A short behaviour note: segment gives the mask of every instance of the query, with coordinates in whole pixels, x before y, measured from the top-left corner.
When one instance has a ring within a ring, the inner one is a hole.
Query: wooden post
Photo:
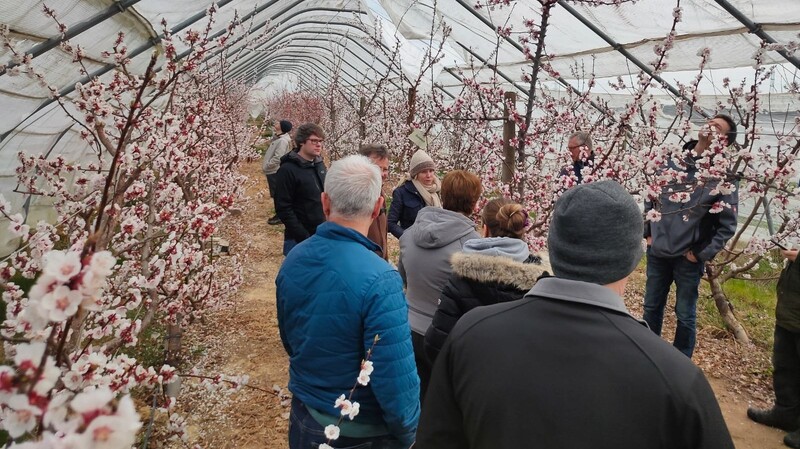
[[[517,97],[516,92],[504,92],[504,98],[503,127],[503,147],[504,159],[502,168],[501,179],[503,183],[510,183],[514,175],[516,164],[515,156],[516,150],[509,141],[516,135],[515,122],[509,119],[510,115],[510,104],[513,108],[516,103]]]

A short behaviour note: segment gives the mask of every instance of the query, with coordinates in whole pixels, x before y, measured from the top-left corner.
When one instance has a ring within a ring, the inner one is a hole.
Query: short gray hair
[[[591,137],[589,133],[584,131],[576,131],[569,136],[569,139],[576,138],[579,145],[583,145],[587,146],[591,151],[592,147],[592,141]]]
[[[352,155],[333,162],[326,175],[324,189],[330,200],[331,212],[349,219],[369,217],[381,193],[381,174],[379,168],[366,157],[359,155]]]

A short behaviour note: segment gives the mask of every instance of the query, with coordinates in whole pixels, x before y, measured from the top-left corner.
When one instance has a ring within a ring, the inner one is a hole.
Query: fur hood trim
[[[542,264],[526,263],[518,262],[506,257],[490,256],[477,253],[470,253],[456,252],[451,258],[453,273],[461,277],[480,282],[494,282],[511,285],[520,290],[527,290],[532,288],[538,278],[546,271],[553,273],[547,257],[542,257]]]

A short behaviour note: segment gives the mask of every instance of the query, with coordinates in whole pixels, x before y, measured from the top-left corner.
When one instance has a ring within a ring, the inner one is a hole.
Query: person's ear
[[[384,197],[380,194],[378,198],[374,207],[371,215],[371,219],[373,220],[379,215],[382,208],[384,204]]]
[[[484,223],[482,226],[482,235],[484,238],[489,237],[489,230],[488,226]]]
[[[331,211],[330,203],[330,199],[326,192],[322,192],[321,195],[321,199],[323,212],[326,219],[327,221],[330,217]]]

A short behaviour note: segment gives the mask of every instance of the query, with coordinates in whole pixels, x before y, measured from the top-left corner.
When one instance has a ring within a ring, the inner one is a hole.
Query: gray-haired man
[[[289,449],[306,449],[326,442],[325,426],[338,424],[341,434],[334,447],[370,447],[374,449],[407,448],[412,444],[420,411],[419,400],[419,379],[416,372],[406,303],[399,273],[375,253],[379,246],[366,238],[367,230],[383,205],[379,169],[365,157],[353,155],[334,162],[328,172],[320,202],[327,221],[318,226],[315,233],[289,252],[276,279],[278,321],[281,339],[290,358],[290,390],[293,394],[289,433]],[[374,370],[367,385],[356,388],[349,399],[360,404],[360,413],[353,419],[340,420],[341,415],[335,404],[339,396],[351,390],[362,368],[362,362],[374,344],[371,354]],[[381,337],[375,345],[375,336]]]
[[[594,162],[594,155],[591,136],[587,132],[581,131],[577,131],[570,135],[568,142],[568,149],[572,162],[571,170],[567,166],[561,171],[560,176],[569,176],[573,174],[579,185],[583,179],[582,169],[587,166],[592,166]]]

